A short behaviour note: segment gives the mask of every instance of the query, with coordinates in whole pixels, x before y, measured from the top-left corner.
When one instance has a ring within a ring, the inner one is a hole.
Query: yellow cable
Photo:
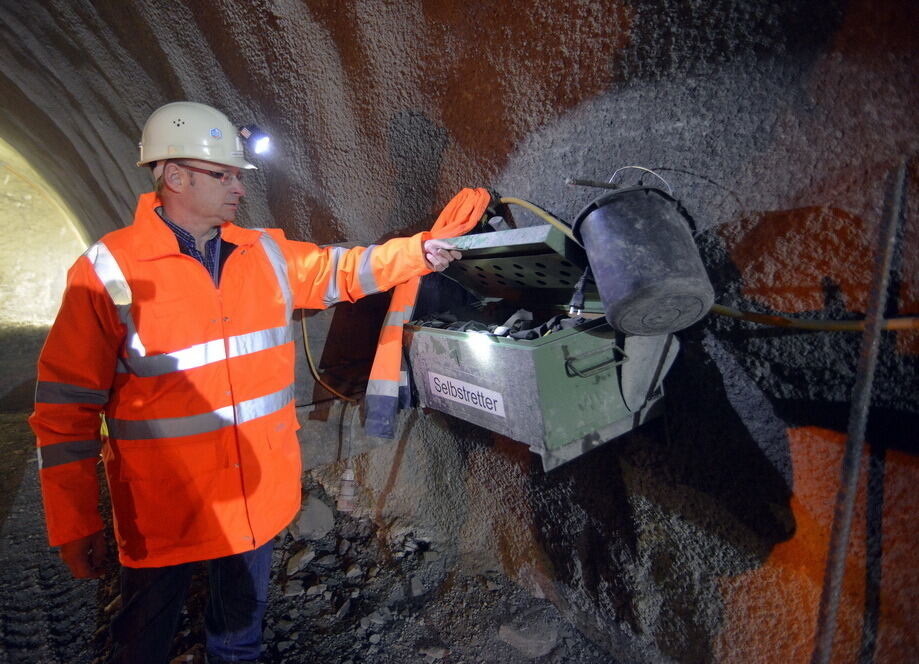
[[[835,321],[808,319],[800,319],[784,316],[745,312],[716,304],[710,309],[714,313],[729,317],[777,327],[829,331],[863,331],[865,320]],[[498,201],[503,204],[514,204],[529,210],[560,230],[567,237],[583,247],[574,236],[572,229],[566,224],[535,204],[522,199],[510,197],[502,197]],[[908,330],[919,329],[919,316],[884,320],[881,329],[894,330]]]
[[[742,311],[716,304],[710,309],[714,313],[733,318],[740,319],[771,326],[826,331],[848,331],[855,332],[864,330],[865,320],[857,320],[835,321],[830,320],[798,319],[785,316],[762,314]],[[883,320],[882,329],[891,330],[908,330],[919,329],[919,317],[905,317],[901,318]]]
[[[300,319],[303,344],[309,368],[311,373],[318,384],[335,396],[347,402],[353,403],[357,403],[360,399],[346,396],[336,390],[327,384],[322,380],[314,363],[309,346],[307,329],[305,316],[301,315]]]
[[[829,331],[863,331],[865,320],[835,321],[808,319],[800,319],[784,316],[745,312],[716,304],[711,307],[711,312],[729,317],[777,327]],[[571,227],[536,205],[526,200],[510,197],[501,197],[499,203],[517,205],[529,210],[560,230],[564,235],[583,247],[581,243],[575,238]],[[919,317],[904,317],[882,321],[882,329],[891,330],[910,330],[919,329]]]
[[[711,309],[712,313],[724,316],[776,327],[824,331],[863,331],[865,324],[865,320],[832,321],[811,319],[798,319],[786,316],[763,314],[742,311],[714,303]],[[553,216],[545,210],[526,200],[510,197],[501,197],[499,203],[517,205],[529,210],[559,230],[578,245],[583,246],[574,236],[572,229],[566,224]],[[308,336],[305,317],[300,318],[304,348],[309,368],[316,382],[332,394],[348,402],[355,403],[360,399],[345,396],[327,384],[322,380],[314,363],[308,342]],[[891,330],[910,330],[919,329],[919,317],[904,317],[882,321],[882,329]]]
[[[506,204],[512,204],[520,206],[531,211],[558,229],[565,235],[580,246],[583,246],[575,237],[570,226],[569,226],[543,209],[528,201],[517,198],[503,197],[499,199],[499,203]]]

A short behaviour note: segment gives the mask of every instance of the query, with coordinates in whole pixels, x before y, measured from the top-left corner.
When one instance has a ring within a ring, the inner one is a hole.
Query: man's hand
[[[60,545],[60,555],[63,561],[68,566],[74,578],[100,578],[104,572],[104,564],[106,560],[106,548],[104,532],[101,530],[83,538]]]
[[[444,271],[453,260],[457,260],[462,257],[461,253],[455,249],[455,247],[442,240],[433,239],[425,242],[423,246],[424,258],[429,268],[437,272]]]

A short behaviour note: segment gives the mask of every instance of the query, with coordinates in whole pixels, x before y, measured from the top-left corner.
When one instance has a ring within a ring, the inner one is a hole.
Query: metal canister
[[[714,293],[691,233],[686,212],[677,200],[662,190],[652,187],[630,187],[603,195],[586,207],[577,218],[573,231],[584,246],[609,325],[625,333],[637,335],[661,335],[684,329],[706,316],[714,301]]]

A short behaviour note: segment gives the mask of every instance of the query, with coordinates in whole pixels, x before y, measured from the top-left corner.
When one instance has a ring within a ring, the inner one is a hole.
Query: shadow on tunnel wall
[[[554,493],[566,486],[571,495],[570,510],[586,513],[586,527],[572,534],[569,523],[583,519],[580,515],[560,513],[558,504],[535,512],[534,519],[560,586],[583,587],[600,608],[598,625],[589,626],[593,619],[582,615],[580,627],[594,633],[613,654],[631,653],[639,661],[657,661],[647,645],[635,652],[635,643],[652,636],[662,654],[677,661],[713,661],[709,638],[717,632],[717,619],[711,614],[717,576],[735,574],[765,562],[774,545],[793,536],[794,522],[789,506],[791,489],[784,474],[775,464],[776,454],[790,465],[787,445],[764,453],[726,393],[721,373],[702,344],[702,330],[694,328],[681,335],[682,350],[666,381],[666,416],[548,473],[533,473],[537,493]],[[697,556],[699,551],[725,548],[709,560]],[[657,519],[670,523],[688,522],[688,527],[662,527]]]
[[[449,143],[449,137],[444,129],[435,125],[424,113],[415,110],[405,109],[396,114],[389,122],[388,132],[389,158],[397,173],[394,185],[396,201],[387,228],[405,228],[407,232],[418,228],[420,222],[430,217],[429,201],[436,200],[436,192],[444,151]]]
[[[321,379],[332,388],[347,396],[360,397],[366,388],[379,334],[387,309],[389,300],[387,295],[373,295],[352,303],[342,303],[335,306],[333,311],[327,314],[302,310],[299,314],[306,317],[311,350]],[[325,421],[329,417],[335,397],[319,384],[305,367],[298,367],[297,381],[308,394],[308,403],[314,404],[308,419]],[[297,323],[294,329],[295,343],[301,347],[300,329]],[[321,354],[315,355],[320,348]]]
[[[630,17],[630,37],[629,46],[616,55],[618,81],[655,80],[692,69],[718,68],[734,61],[778,55],[795,57],[804,66],[823,51],[843,22],[849,0],[837,0],[810,4],[789,0],[768,3],[720,1],[706,3],[676,2],[669,0],[624,0],[625,14]]]
[[[836,208],[822,207],[767,212],[741,221],[702,242],[712,272],[741,287],[728,294],[736,308],[767,313],[794,313],[803,318],[826,320],[863,319],[870,300],[878,295],[869,291],[877,268],[876,225]],[[850,544],[847,573],[860,572],[863,591],[848,584],[843,601],[859,600],[860,624],[853,653],[862,662],[873,662],[876,656],[889,657],[905,647],[889,635],[882,651],[878,651],[882,614],[882,568],[895,580],[901,573],[902,537],[890,513],[910,508],[909,504],[885,505],[885,485],[896,493],[905,476],[903,465],[919,453],[919,391],[919,331],[881,332],[866,430],[864,459],[865,493],[856,499],[864,504],[864,541]],[[712,321],[711,331],[732,354],[766,399],[773,412],[793,431],[835,432],[839,443],[845,440],[851,414],[851,399],[863,334],[848,332],[821,332],[770,328],[721,319]],[[917,314],[915,292],[919,281],[914,256],[917,218],[903,202],[883,318]],[[894,607],[911,610],[888,578],[883,584],[888,622],[910,619],[892,612]],[[892,172],[885,178],[883,216],[890,214],[894,185]],[[898,453],[892,467],[888,462],[889,452]],[[853,551],[863,551],[861,563]],[[829,532],[830,523],[818,524]]]
[[[437,127],[421,112],[405,109],[393,117],[388,128],[389,157],[397,172],[395,187],[396,203],[386,227],[401,229],[376,240],[380,241],[418,231],[419,225],[430,228],[432,211],[426,207],[435,198],[441,160],[448,141],[445,131]],[[366,297],[354,303],[342,303],[336,306],[325,337],[318,369],[331,387],[346,395],[362,394],[366,387],[381,328],[391,296],[388,292]],[[312,392],[312,402],[320,404],[310,412],[309,419],[327,420],[331,406],[329,393],[316,383]],[[425,293],[434,294],[437,289],[423,288],[416,311],[424,306]],[[450,289],[445,280],[436,282],[443,288]],[[297,380],[311,380],[312,376],[301,376]],[[314,314],[301,312],[309,320]],[[380,211],[368,210],[369,215]]]
[[[568,491],[572,499],[566,503],[535,501],[535,529],[559,587],[585,589],[599,610],[592,615],[570,611],[573,621],[613,652],[640,661],[656,661],[646,646],[636,654],[633,636],[652,633],[662,655],[678,661],[707,662],[719,659],[715,638],[727,617],[717,580],[763,567],[778,544],[794,538],[798,525],[791,504],[794,487],[790,432],[813,427],[845,434],[861,334],[764,328],[713,316],[679,334],[683,349],[667,379],[667,416],[549,473],[531,472],[537,494],[554,495]],[[765,213],[699,239],[705,262],[730,305],[744,309],[830,320],[862,318],[872,268],[872,226],[839,209],[810,208]],[[898,350],[898,336],[884,333],[868,429],[867,495],[863,597],[859,597],[860,661],[874,661],[882,619],[881,580],[886,453],[891,449],[916,455],[919,406],[917,357]],[[895,265],[887,316],[901,313],[905,283],[916,277]],[[820,531],[830,523],[806,523],[803,538],[822,543]],[[809,624],[817,615],[799,614],[800,623]],[[810,569],[819,585],[823,569]],[[798,563],[814,567],[810,559]]]

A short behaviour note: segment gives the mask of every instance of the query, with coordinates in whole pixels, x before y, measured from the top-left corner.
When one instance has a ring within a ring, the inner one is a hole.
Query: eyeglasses
[[[219,181],[221,185],[229,186],[235,176],[238,182],[242,183],[243,179],[243,172],[235,173],[228,171],[215,171],[188,165],[182,162],[174,161],[176,165],[191,171],[210,176]]]

